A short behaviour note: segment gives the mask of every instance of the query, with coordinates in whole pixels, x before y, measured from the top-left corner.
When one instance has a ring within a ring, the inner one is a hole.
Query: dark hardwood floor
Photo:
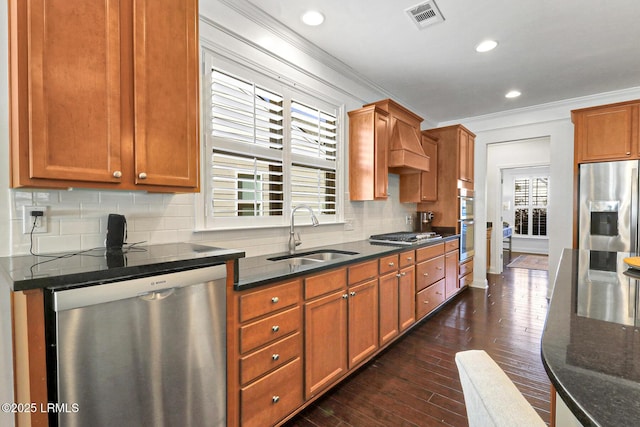
[[[472,288],[466,290],[433,316],[419,324],[408,334],[286,424],[287,427],[300,426],[428,426],[437,425],[466,426],[467,422],[463,396],[454,359],[455,352],[470,349],[484,349],[502,368],[544,420],[548,423],[550,418],[550,383],[542,365],[540,354],[540,341],[547,309],[547,297],[548,271],[505,268],[502,275],[488,275],[489,288],[485,290]]]

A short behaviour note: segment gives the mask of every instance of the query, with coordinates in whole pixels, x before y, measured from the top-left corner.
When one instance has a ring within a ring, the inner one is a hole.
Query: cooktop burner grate
[[[373,242],[391,243],[400,244],[414,244],[431,239],[438,239],[442,237],[433,232],[422,233],[408,232],[396,232],[394,233],[389,233],[374,235],[370,236],[369,240]]]

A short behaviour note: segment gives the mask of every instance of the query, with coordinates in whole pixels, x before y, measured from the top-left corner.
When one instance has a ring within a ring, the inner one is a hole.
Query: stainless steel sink
[[[313,251],[303,252],[268,258],[269,261],[283,261],[293,265],[304,265],[325,262],[348,257],[359,254],[358,252],[337,250],[315,250]]]

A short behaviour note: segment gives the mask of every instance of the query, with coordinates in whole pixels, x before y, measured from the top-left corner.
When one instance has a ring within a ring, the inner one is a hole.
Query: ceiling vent
[[[424,2],[409,8],[405,10],[419,30],[428,26],[445,21],[434,0],[429,0],[431,1]]]

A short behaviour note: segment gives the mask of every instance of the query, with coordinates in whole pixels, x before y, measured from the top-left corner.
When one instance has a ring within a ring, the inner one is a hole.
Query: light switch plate
[[[38,233],[47,233],[48,231],[47,223],[48,223],[48,206],[23,206],[23,234]],[[30,214],[34,211],[40,211],[44,214],[41,216],[35,217]]]

